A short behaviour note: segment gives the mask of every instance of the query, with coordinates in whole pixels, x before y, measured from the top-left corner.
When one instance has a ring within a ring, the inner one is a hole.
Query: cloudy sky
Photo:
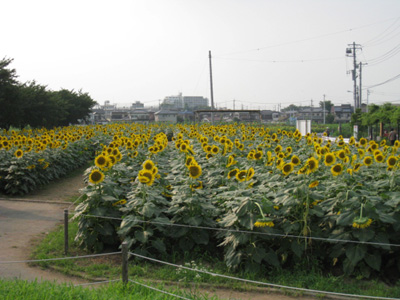
[[[210,98],[209,50],[212,54],[214,100],[217,107],[239,108],[256,109],[277,109],[280,103],[282,109],[292,103],[298,105],[317,105],[324,98],[336,104],[353,103],[353,82],[349,73],[353,68],[353,57],[346,57],[346,47],[354,42],[363,47],[356,52],[357,62],[362,62],[362,85],[370,90],[369,103],[400,102],[400,0],[129,0],[104,1],[100,0],[2,0],[0,5],[2,12],[1,19],[0,58],[14,58],[11,67],[16,69],[20,82],[35,81],[53,90],[64,88],[85,91],[101,105],[107,99],[122,106],[137,101],[156,106],[164,97],[181,93],[185,96],[195,95]],[[367,102],[367,91],[363,90],[363,102]]]

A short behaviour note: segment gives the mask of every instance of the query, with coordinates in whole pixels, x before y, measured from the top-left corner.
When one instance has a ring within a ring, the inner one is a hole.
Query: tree
[[[280,110],[283,111],[299,111],[300,109],[300,107],[293,104],[291,104],[287,107]]]
[[[19,126],[23,119],[21,112],[22,106],[21,99],[19,96],[18,84],[16,80],[17,77],[15,69],[8,69],[9,66],[13,60],[11,59],[3,58],[0,62],[0,127],[8,129],[12,125]]]
[[[325,101],[320,101],[319,104],[321,108],[324,108],[324,102],[325,102],[325,110],[327,110],[329,114],[331,111],[332,106],[334,106],[334,104],[329,100],[325,100]]]
[[[38,84],[34,81],[23,84],[20,87],[20,94],[24,102],[23,111],[24,121],[22,125],[23,126],[29,125],[33,127],[41,127],[43,126],[49,128],[60,125],[62,121],[66,118],[66,113],[59,98],[52,92],[47,90],[46,87]]]
[[[60,102],[62,106],[65,111],[65,118],[62,120],[60,125],[64,125],[75,124],[87,117],[90,112],[90,109],[97,103],[90,97],[88,93],[83,93],[81,90],[77,92],[70,90],[63,89],[57,92],[53,92]]]

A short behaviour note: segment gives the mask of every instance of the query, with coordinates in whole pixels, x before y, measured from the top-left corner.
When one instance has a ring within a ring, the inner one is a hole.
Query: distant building
[[[154,113],[155,121],[156,122],[170,122],[175,123],[177,122],[178,112],[174,111],[166,110],[161,110]]]
[[[353,105],[352,107],[351,104],[343,104],[339,106],[332,106],[331,111],[331,112],[334,116],[334,122],[337,123],[346,123],[351,121],[351,116],[354,111]]]
[[[208,108],[208,99],[201,96],[184,96],[183,99],[183,104],[185,109],[190,110],[205,108]]]
[[[183,99],[182,93],[179,94],[175,96],[169,96],[165,97],[161,105],[167,109],[182,109],[184,108]]]
[[[132,103],[131,108],[133,110],[138,109],[142,109],[144,108],[144,104],[139,101],[134,102],[136,103]]]
[[[268,110],[262,110],[261,113],[261,121],[265,123],[270,122],[275,122],[279,121],[280,113],[276,111]]]
[[[323,123],[324,118],[324,114],[325,114],[325,118],[328,114],[328,110],[323,111],[323,108],[317,107],[304,107],[299,110],[296,115],[297,120],[312,120],[312,122],[321,123]]]

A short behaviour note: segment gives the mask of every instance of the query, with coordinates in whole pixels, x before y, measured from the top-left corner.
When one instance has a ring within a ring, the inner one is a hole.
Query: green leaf
[[[153,241],[152,242],[152,246],[157,249],[160,253],[164,253],[165,254],[166,252],[166,248],[164,243],[161,239],[157,239]]]
[[[153,235],[153,231],[150,229],[148,229],[144,231],[139,231],[139,230],[135,232],[135,238],[142,243],[147,243],[149,237]]]
[[[381,256],[379,253],[375,252],[373,254],[367,253],[364,258],[365,262],[372,268],[377,271],[380,271],[381,265]]]
[[[263,248],[259,247],[255,247],[252,254],[252,257],[254,261],[260,264],[262,260],[266,257],[266,252]]]
[[[264,260],[271,265],[273,265],[275,267],[279,267],[280,265],[277,254],[273,251],[272,250],[267,253],[266,254]]]
[[[394,213],[383,213],[379,215],[380,221],[384,222],[385,223],[393,224],[397,222],[399,222],[393,217],[394,215]]]
[[[296,240],[293,240],[291,244],[291,248],[293,252],[294,252],[296,256],[300,258],[302,255],[304,248],[304,244],[303,244]]]
[[[375,232],[374,231],[370,229],[364,228],[365,229],[353,230],[353,236],[357,238],[360,241],[365,242],[369,241],[375,236]]]
[[[192,237],[196,244],[198,244],[207,245],[209,241],[209,235],[207,231],[206,230],[202,230],[198,229],[192,232]]]
[[[366,245],[360,244],[356,245],[349,245],[347,249],[346,250],[346,255],[347,257],[353,265],[355,265],[361,260],[364,258],[367,251],[367,249]]]
[[[353,223],[353,218],[354,220],[355,215],[352,211],[348,211],[346,212],[342,212],[338,217],[336,221],[337,223],[337,225],[345,226],[350,225]]]

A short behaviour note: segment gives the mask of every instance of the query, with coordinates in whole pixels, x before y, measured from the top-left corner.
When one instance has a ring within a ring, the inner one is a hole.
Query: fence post
[[[65,209],[64,212],[64,251],[65,255],[68,255],[68,222],[68,209]]]
[[[122,245],[122,280],[124,284],[128,283],[128,246],[127,242],[123,242]]]

